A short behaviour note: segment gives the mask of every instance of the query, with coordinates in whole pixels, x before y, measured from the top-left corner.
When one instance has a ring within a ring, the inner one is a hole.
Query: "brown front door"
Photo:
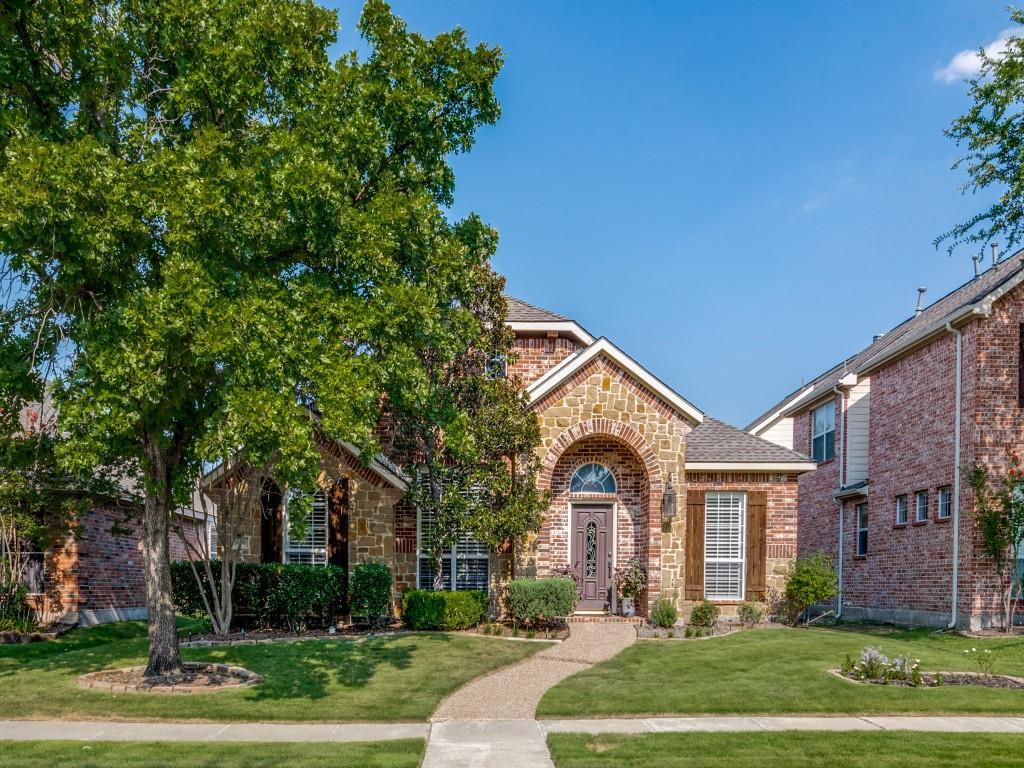
[[[572,506],[573,520],[573,569],[579,585],[581,598],[577,610],[604,610],[610,607],[611,565],[611,505],[574,505]]]

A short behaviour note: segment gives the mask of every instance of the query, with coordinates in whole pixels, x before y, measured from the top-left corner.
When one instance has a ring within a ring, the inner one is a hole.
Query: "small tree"
[[[791,564],[787,580],[782,608],[783,617],[789,624],[796,624],[801,616],[807,608],[830,600],[838,594],[837,576],[833,566],[832,558],[824,552],[820,551],[814,553],[802,555]]]
[[[248,463],[236,461],[220,483],[215,488],[197,493],[200,508],[207,523],[213,523],[216,534],[216,546],[212,545],[211,537],[197,534],[196,526],[176,525],[176,531],[189,556],[189,562],[214,633],[219,636],[229,634],[233,616],[233,596],[238,562],[242,562],[244,553],[240,545],[246,535],[251,535],[265,491],[266,478],[270,476],[270,465],[255,467]]]
[[[1012,629],[1016,600],[1020,595],[1020,581],[1016,570],[1024,543],[1024,469],[1016,449],[1008,448],[1009,465],[1006,473],[996,477],[994,487],[990,480],[990,471],[982,465],[976,463],[968,473],[968,483],[973,492],[974,502],[972,515],[981,538],[983,552],[991,559],[1000,587],[1003,610],[1004,629],[1008,632]]]

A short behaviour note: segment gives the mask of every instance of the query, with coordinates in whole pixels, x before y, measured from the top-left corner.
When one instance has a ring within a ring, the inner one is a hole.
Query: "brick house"
[[[729,609],[744,599],[762,599],[770,588],[781,588],[788,563],[795,557],[798,477],[816,467],[807,457],[709,417],[605,338],[594,338],[576,322],[509,297],[508,322],[515,333],[514,356],[504,373],[524,387],[541,426],[542,490],[551,491],[552,500],[541,531],[516,552],[495,553],[466,535],[445,559],[442,581],[446,589],[489,589],[496,609],[502,585],[512,574],[544,576],[569,568],[574,572],[582,595],[580,610],[602,612],[614,609],[613,569],[637,557],[648,574],[648,587],[639,607],[641,614],[660,595],[672,596],[682,608],[706,596]],[[398,593],[413,587],[431,588],[435,577],[419,545],[431,526],[405,498],[406,482],[400,469],[381,454],[365,464],[354,446],[320,438],[321,468],[303,541],[288,537],[288,498],[270,479],[249,528],[237,543],[249,561],[350,565],[367,560],[383,561],[393,569]],[[83,594],[114,577],[121,587],[106,607],[108,618],[120,616],[109,609],[143,606],[137,535],[112,544],[109,522],[98,509],[85,537],[102,555],[92,561],[106,567],[84,571],[64,589]],[[217,536],[195,513],[180,518],[206,535]],[[205,482],[217,482],[216,471]]]
[[[1024,265],[1020,252],[989,269],[874,340],[871,344],[775,404],[746,428],[748,432],[812,456],[820,468],[798,479],[798,552],[824,551],[834,555],[842,593],[836,609],[843,617],[939,626],[984,627],[1001,620],[991,561],[983,556],[972,520],[972,497],[962,475],[977,462],[999,473],[1007,468],[1007,446],[1020,446],[1024,435],[1024,364],[1021,353],[1024,337]]]

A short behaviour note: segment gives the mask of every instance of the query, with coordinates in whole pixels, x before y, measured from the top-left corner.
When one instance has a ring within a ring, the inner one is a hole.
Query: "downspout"
[[[947,629],[954,629],[957,624],[959,553],[959,527],[961,480],[961,422],[962,400],[962,332],[954,328],[951,323],[947,322],[945,328],[956,337],[955,367],[955,407],[954,440],[954,479],[952,521],[953,530],[952,539],[951,615]]]
[[[843,565],[844,545],[843,541],[844,529],[844,504],[842,499],[834,499],[838,508],[838,518],[839,522],[838,537],[837,580],[837,589],[835,619],[837,620],[841,618],[843,601]]]
[[[838,533],[837,572],[837,591],[835,617],[836,621],[841,618],[842,610],[843,575],[844,546],[843,542],[844,532],[844,501],[840,499],[834,499],[837,505],[839,526]],[[842,452],[839,458],[839,486],[841,490],[845,485],[845,442],[846,434],[845,395],[838,385],[834,385],[832,389],[838,396],[841,407],[839,411],[840,425],[840,441]]]

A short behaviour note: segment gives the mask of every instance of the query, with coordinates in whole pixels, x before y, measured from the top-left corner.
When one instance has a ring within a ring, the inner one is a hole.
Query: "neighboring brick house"
[[[843,617],[929,625],[986,626],[1001,620],[991,560],[982,555],[972,518],[973,498],[963,474],[978,462],[999,473],[1008,467],[1007,448],[1024,442],[1024,365],[1021,354],[1024,337],[1024,266],[1020,252],[994,266],[873,341],[868,347],[784,398],[746,428],[748,432],[809,455],[820,463],[818,470],[799,479],[798,548],[801,553],[823,550],[835,556],[841,591],[838,609]]]
[[[492,552],[466,535],[445,559],[442,582],[447,589],[488,589],[498,610],[501,587],[513,574],[545,576],[568,569],[574,571],[582,596],[580,610],[602,612],[614,609],[613,570],[636,556],[648,574],[648,587],[639,607],[642,614],[657,597],[672,595],[681,608],[706,596],[731,610],[740,600],[764,598],[768,590],[782,588],[786,569],[796,552],[797,478],[816,466],[804,456],[724,424],[704,414],[605,338],[594,338],[577,323],[509,297],[508,323],[515,332],[514,357],[504,373],[524,387],[541,426],[541,490],[552,492],[552,500],[541,530],[515,552]],[[398,593],[414,586],[431,588],[435,576],[419,546],[430,525],[405,498],[407,486],[401,471],[381,455],[364,465],[353,446],[320,438],[321,467],[304,540],[294,542],[287,534],[287,498],[271,480],[249,527],[238,542],[248,561],[330,563],[346,568],[365,560],[385,561],[393,570]],[[76,545],[81,562],[76,579],[54,580],[67,602],[93,606],[92,594],[102,592],[103,617],[117,618],[116,608],[136,608],[143,604],[137,536],[114,542],[105,511],[97,509],[87,521],[85,537]],[[217,471],[204,482],[216,485]],[[61,551],[50,555],[58,563]]]

